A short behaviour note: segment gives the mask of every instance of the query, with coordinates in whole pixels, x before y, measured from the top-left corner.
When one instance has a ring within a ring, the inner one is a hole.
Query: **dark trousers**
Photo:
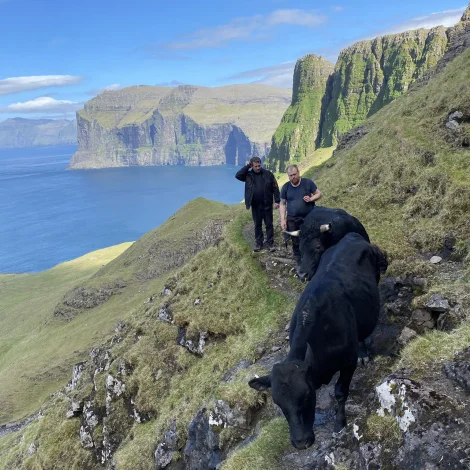
[[[287,229],[288,231],[292,232],[300,229],[304,221],[304,217],[296,217],[288,215],[286,219]],[[294,257],[300,258],[300,248],[299,237],[291,237],[293,248],[293,253]]]
[[[257,204],[252,206],[252,214],[255,227],[255,235],[256,245],[262,246],[264,239],[262,227],[262,223],[264,219],[266,231],[266,244],[269,246],[273,245],[274,241],[273,216],[273,210],[272,205],[267,207]]]

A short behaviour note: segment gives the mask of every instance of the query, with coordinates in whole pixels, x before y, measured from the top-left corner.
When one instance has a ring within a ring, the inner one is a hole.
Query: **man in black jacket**
[[[271,252],[275,251],[274,242],[273,215],[273,198],[275,207],[279,209],[280,197],[279,188],[275,177],[272,172],[262,168],[260,157],[253,157],[244,167],[239,170],[235,176],[239,180],[245,182],[245,203],[248,210],[251,206],[253,219],[255,226],[255,236],[256,244],[254,250],[256,252],[260,251],[263,247],[264,239],[262,228],[262,221],[264,220],[266,231],[266,245]]]

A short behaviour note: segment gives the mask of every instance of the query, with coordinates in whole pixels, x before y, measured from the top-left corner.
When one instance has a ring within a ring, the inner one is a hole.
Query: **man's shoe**
[[[276,247],[275,247],[272,245],[268,247],[269,252],[271,252],[271,253],[276,251]]]
[[[258,244],[254,247],[253,252],[257,252],[261,251],[262,247],[262,245],[258,245]]]

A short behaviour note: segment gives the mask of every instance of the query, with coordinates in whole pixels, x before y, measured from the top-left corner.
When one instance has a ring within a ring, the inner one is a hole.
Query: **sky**
[[[243,83],[258,83],[291,88],[294,65],[297,59],[311,53],[323,56],[334,63],[342,49],[358,41],[407,30],[440,25],[451,26],[458,22],[467,5],[461,0],[396,0],[379,4],[374,0],[325,0],[321,2],[302,0],[240,0],[236,2],[172,0],[44,0],[0,0],[0,121],[11,117],[44,118],[73,118],[84,103],[106,89],[117,89],[133,85],[176,86],[180,84],[189,84],[209,87]]]

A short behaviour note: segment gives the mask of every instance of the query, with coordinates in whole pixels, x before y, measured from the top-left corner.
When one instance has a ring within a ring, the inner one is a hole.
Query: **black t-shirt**
[[[260,204],[264,204],[264,179],[261,171],[258,173],[254,173],[256,172],[252,171],[252,174],[254,178],[254,183],[252,203],[257,205]]]
[[[287,213],[289,216],[300,217],[304,217],[312,210],[315,205],[315,202],[306,203],[302,198],[306,195],[311,196],[317,189],[317,187],[313,181],[307,178],[302,178],[298,186],[293,186],[290,181],[284,184],[281,190],[281,194],[280,195],[281,199],[285,199],[287,203]]]

